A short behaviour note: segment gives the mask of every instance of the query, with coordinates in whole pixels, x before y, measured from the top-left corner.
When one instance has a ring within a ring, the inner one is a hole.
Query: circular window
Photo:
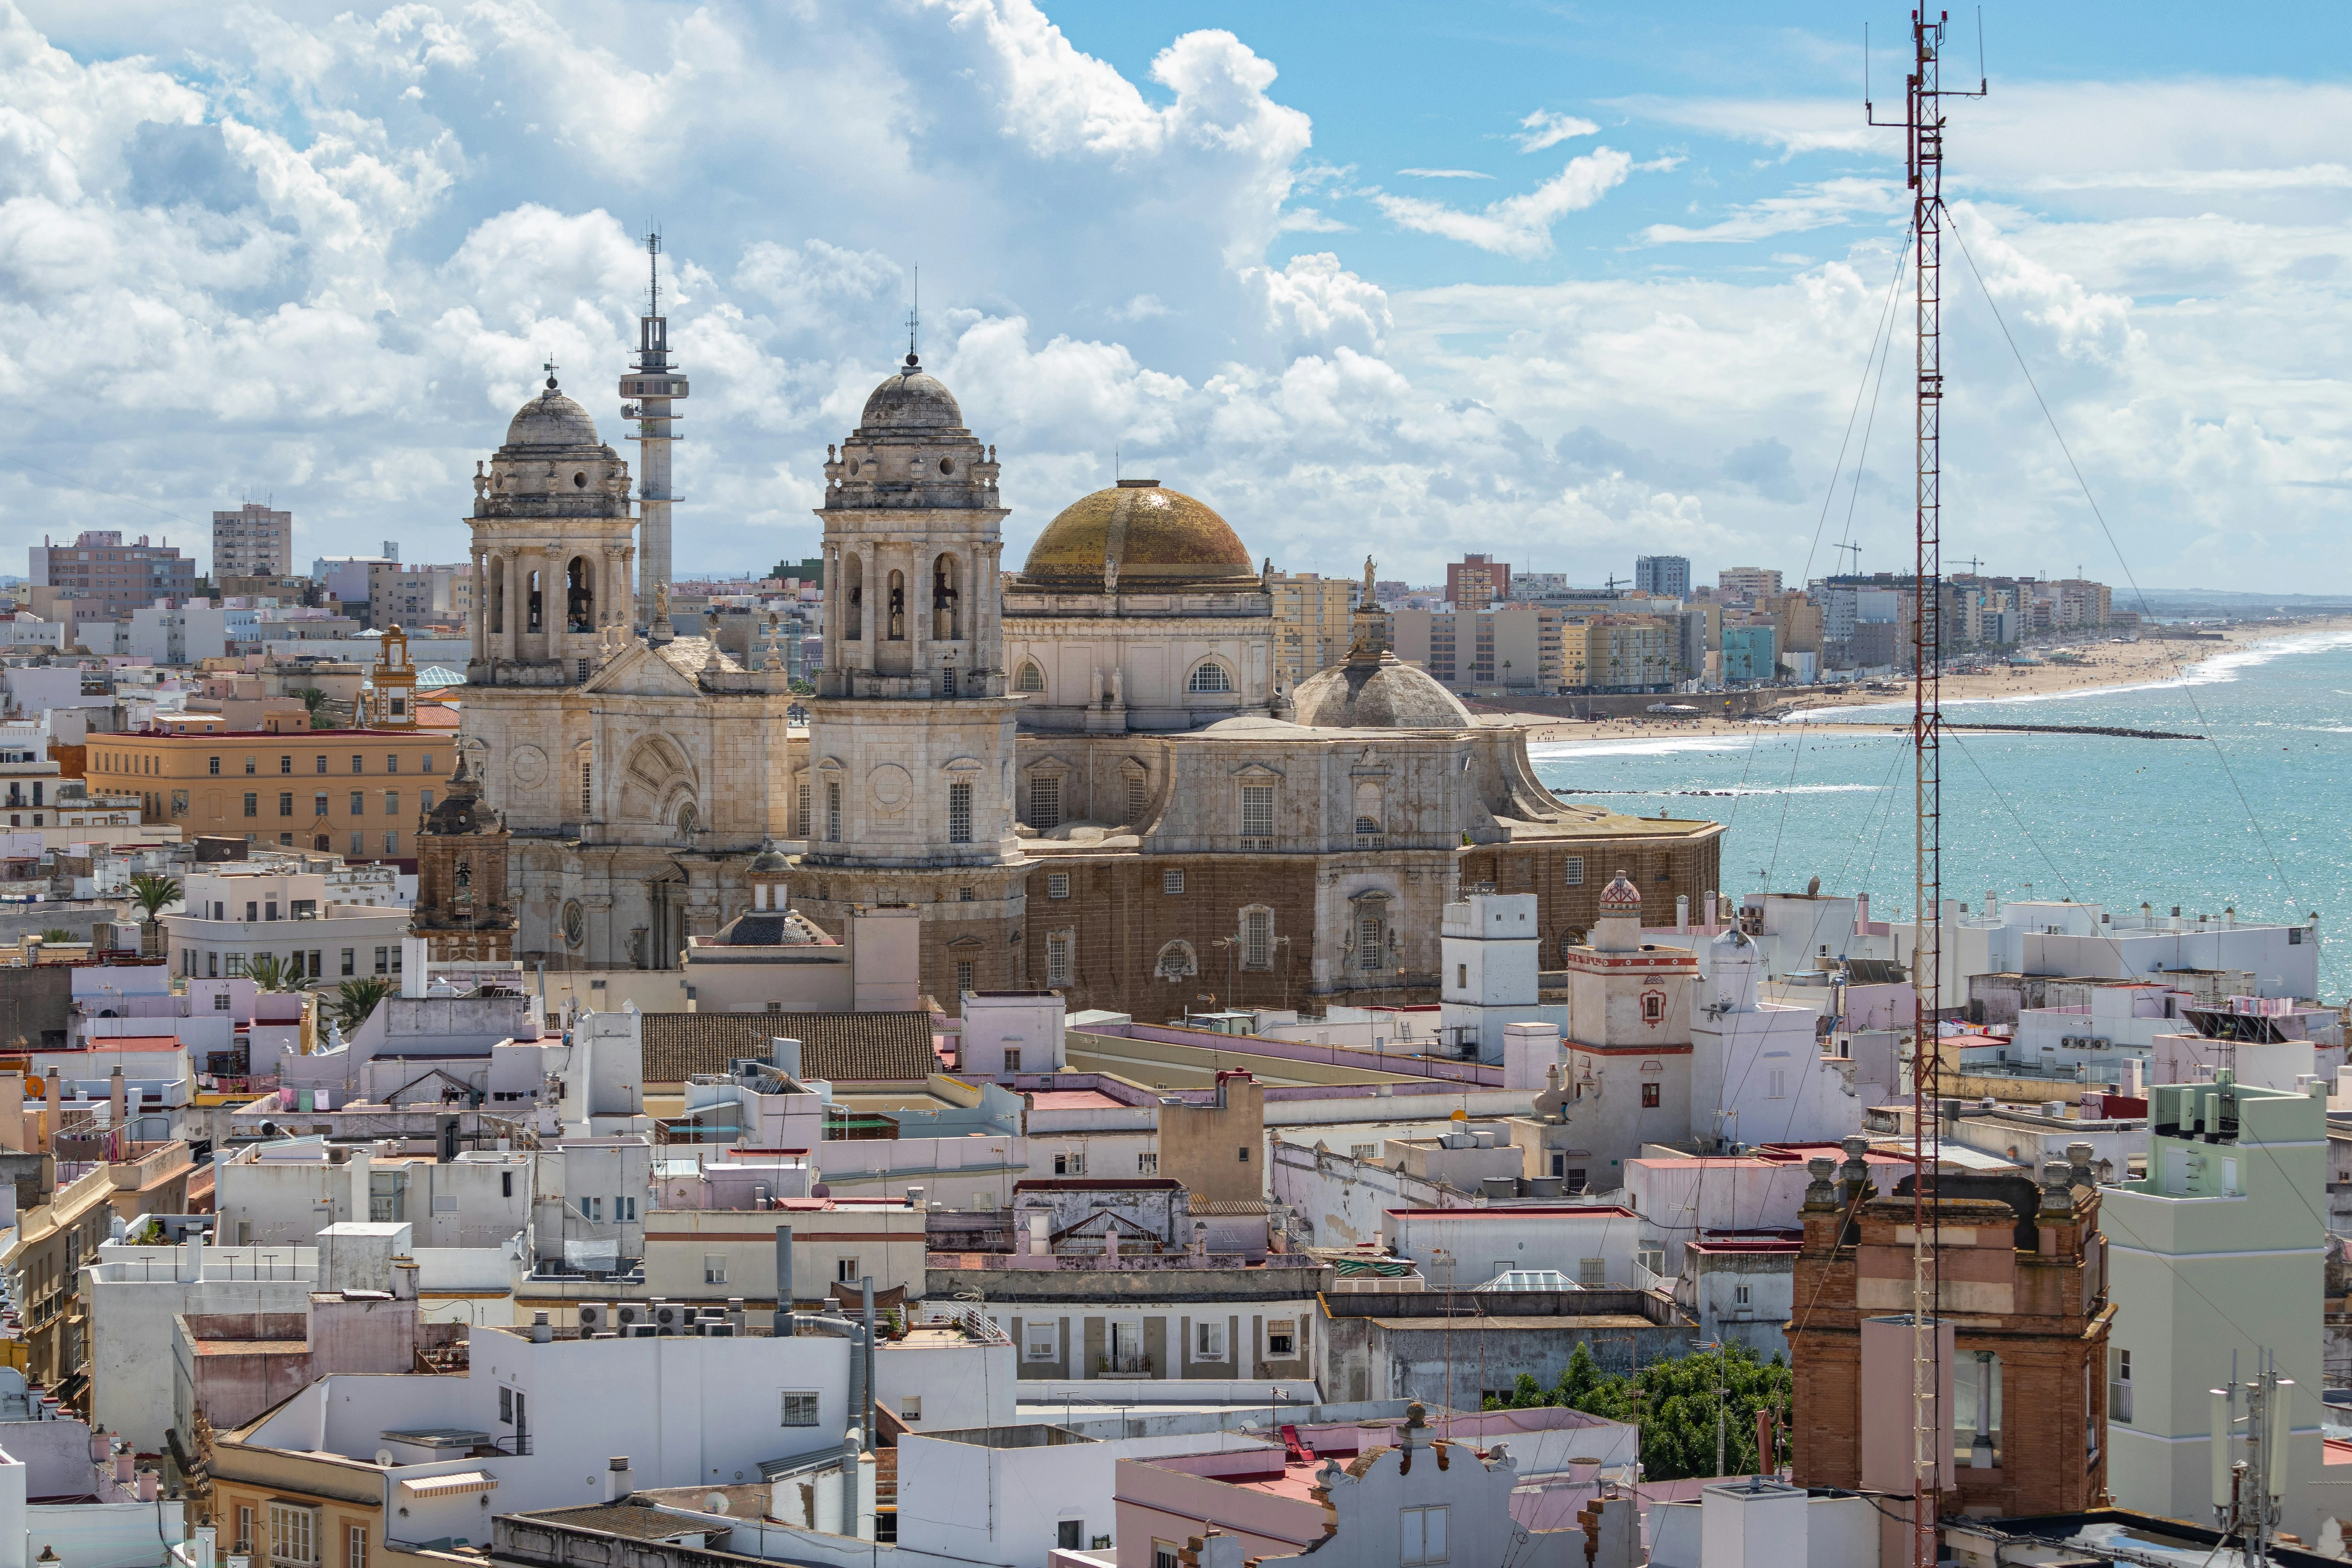
[[[578,948],[584,942],[585,910],[577,900],[567,901],[563,907],[562,918],[563,938],[568,946]]]
[[[951,460],[944,458],[939,463],[940,473],[948,474],[953,472],[953,466]]]
[[[584,489],[587,484],[587,477],[583,471],[574,473],[573,481],[575,488]]]

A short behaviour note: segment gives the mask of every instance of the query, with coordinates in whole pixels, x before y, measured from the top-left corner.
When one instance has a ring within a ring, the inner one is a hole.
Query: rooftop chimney
[[[604,1483],[604,1501],[609,1504],[617,1502],[629,1496],[633,1490],[630,1460],[626,1456],[610,1458]]]

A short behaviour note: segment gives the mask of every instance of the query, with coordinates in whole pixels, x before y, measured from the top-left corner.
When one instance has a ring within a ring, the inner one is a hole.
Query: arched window
[[[846,641],[858,641],[864,638],[863,574],[862,558],[853,552],[845,553],[842,559],[842,583],[844,593],[845,615],[843,635]]]
[[[576,556],[571,559],[566,570],[566,630],[572,633],[587,633],[594,631],[594,594],[592,566],[585,556]]]
[[[1197,956],[1191,945],[1181,940],[1170,942],[1161,948],[1155,962],[1153,972],[1156,977],[1173,983],[1198,973]]]
[[[894,569],[888,574],[887,613],[885,634],[886,640],[898,641],[906,639],[906,587],[904,573]]]
[[[1192,670],[1188,684],[1189,691],[1197,694],[1230,693],[1234,689],[1232,679],[1223,664],[1213,659],[1205,660]]]
[[[690,840],[699,829],[698,813],[695,805],[690,799],[678,805],[677,816],[677,826],[678,837],[683,840]]]
[[[1019,692],[1031,693],[1042,693],[1046,689],[1044,671],[1034,660],[1026,660],[1022,665],[1015,678],[1014,689]]]
[[[961,621],[961,571],[957,556],[951,553],[941,553],[934,561],[932,592],[932,638],[939,640],[960,640],[963,635]]]
[[[527,590],[525,603],[525,632],[536,634],[544,630],[543,613],[544,601],[541,572],[534,570],[526,574]]]
[[[1360,836],[1375,836],[1381,833],[1381,793],[1379,784],[1368,780],[1358,783],[1354,790],[1355,810],[1354,832]]]
[[[506,560],[500,556],[492,556],[488,562],[488,631],[495,635],[503,633],[509,573]]]

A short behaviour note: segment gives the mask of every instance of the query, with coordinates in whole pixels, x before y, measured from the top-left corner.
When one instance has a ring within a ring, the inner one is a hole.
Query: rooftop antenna
[[[913,281],[909,312],[908,317],[908,363],[911,365],[917,363],[919,295],[919,265],[913,268]]]
[[[1913,1139],[1913,1559],[1916,1568],[1935,1568],[1941,1464],[1938,1342],[1939,1205],[1930,1194],[1941,1145],[1936,1096],[1940,1092],[1941,870],[1940,682],[1943,637],[1940,542],[1940,237],[1946,216],[1940,191],[1945,97],[1985,97],[1985,82],[1975,92],[1940,88],[1940,61],[1948,14],[1922,8],[1911,14],[1916,65],[1906,79],[1905,113],[1900,121],[1877,121],[1865,79],[1865,122],[1906,131],[1907,184],[1914,193],[1915,293],[1915,553],[1914,679],[1915,826]]]
[[[657,222],[648,231],[646,241],[649,262],[649,279],[647,316],[657,317],[661,315],[659,301],[658,258],[661,247],[661,236]]]

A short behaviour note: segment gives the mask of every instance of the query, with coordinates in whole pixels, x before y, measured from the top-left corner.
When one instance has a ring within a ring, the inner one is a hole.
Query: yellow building
[[[1658,616],[1610,615],[1567,625],[1562,630],[1563,681],[1570,689],[1602,692],[1671,689],[1676,679],[1680,626],[1675,619]]]
[[[1273,596],[1275,668],[1286,691],[1318,670],[1344,662],[1349,643],[1356,585],[1351,578],[1325,578],[1317,574],[1271,573],[1265,581]]]
[[[456,737],[446,730],[355,730],[279,733],[244,731],[209,734],[94,733],[89,737],[86,779],[92,793],[137,794],[147,822],[176,825],[188,836],[217,836],[341,853],[352,859],[413,858],[416,826],[456,764]]]

